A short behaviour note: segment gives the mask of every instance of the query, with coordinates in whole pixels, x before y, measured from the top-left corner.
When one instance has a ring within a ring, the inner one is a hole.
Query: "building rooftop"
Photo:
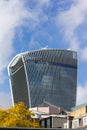
[[[74,111],[81,108],[82,107],[87,106],[87,103],[85,103],[80,105],[79,105],[71,108],[71,111]]]

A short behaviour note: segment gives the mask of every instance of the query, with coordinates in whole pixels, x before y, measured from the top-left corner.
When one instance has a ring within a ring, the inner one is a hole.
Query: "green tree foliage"
[[[40,127],[39,122],[36,120],[30,117],[34,116],[34,114],[25,106],[23,102],[21,102],[19,103],[14,105],[14,107],[10,107],[10,108],[6,110],[0,109],[0,126],[3,127],[35,127],[33,128],[37,127]]]

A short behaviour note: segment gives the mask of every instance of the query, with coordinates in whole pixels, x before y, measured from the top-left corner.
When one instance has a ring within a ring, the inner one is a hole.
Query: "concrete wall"
[[[45,128],[64,128],[64,123],[66,123],[67,122],[67,118],[61,117],[50,117],[42,119],[40,121],[41,126],[43,126]]]
[[[67,121],[67,118],[55,117],[51,118],[53,119],[52,124],[53,125],[52,128],[64,128],[64,123],[68,122]]]

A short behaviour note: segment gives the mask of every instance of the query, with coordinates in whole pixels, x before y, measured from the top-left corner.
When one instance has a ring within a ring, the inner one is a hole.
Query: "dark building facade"
[[[50,103],[63,108],[67,110],[70,110],[71,107],[75,106],[76,102],[76,98],[77,82],[77,53],[73,51],[69,50],[49,49],[43,49],[39,50],[33,51],[23,53],[16,55],[10,63],[8,67],[8,70],[10,77],[11,90],[13,103],[18,103],[16,102],[22,101],[29,107],[33,107],[37,106],[43,102],[44,101],[46,101]]]
[[[66,117],[62,116],[59,116],[59,118],[56,114],[56,116],[50,116],[46,118],[41,119],[40,122],[41,126],[43,126],[45,128],[62,128],[63,130],[64,126],[64,123],[68,122],[67,121],[67,117],[65,116]]]

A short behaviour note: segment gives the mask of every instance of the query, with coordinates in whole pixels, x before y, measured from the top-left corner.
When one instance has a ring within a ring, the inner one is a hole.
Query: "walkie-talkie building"
[[[49,49],[40,49],[42,50],[31,51],[19,54],[14,57],[10,63],[8,67],[10,77],[11,91],[12,95],[12,99],[13,103],[17,103],[21,101],[22,101],[29,107],[34,107],[39,105],[44,101],[46,101],[50,103],[63,108],[67,110],[70,110],[71,107],[75,106],[76,102],[76,98],[77,82],[77,53],[73,51],[69,50]]]

